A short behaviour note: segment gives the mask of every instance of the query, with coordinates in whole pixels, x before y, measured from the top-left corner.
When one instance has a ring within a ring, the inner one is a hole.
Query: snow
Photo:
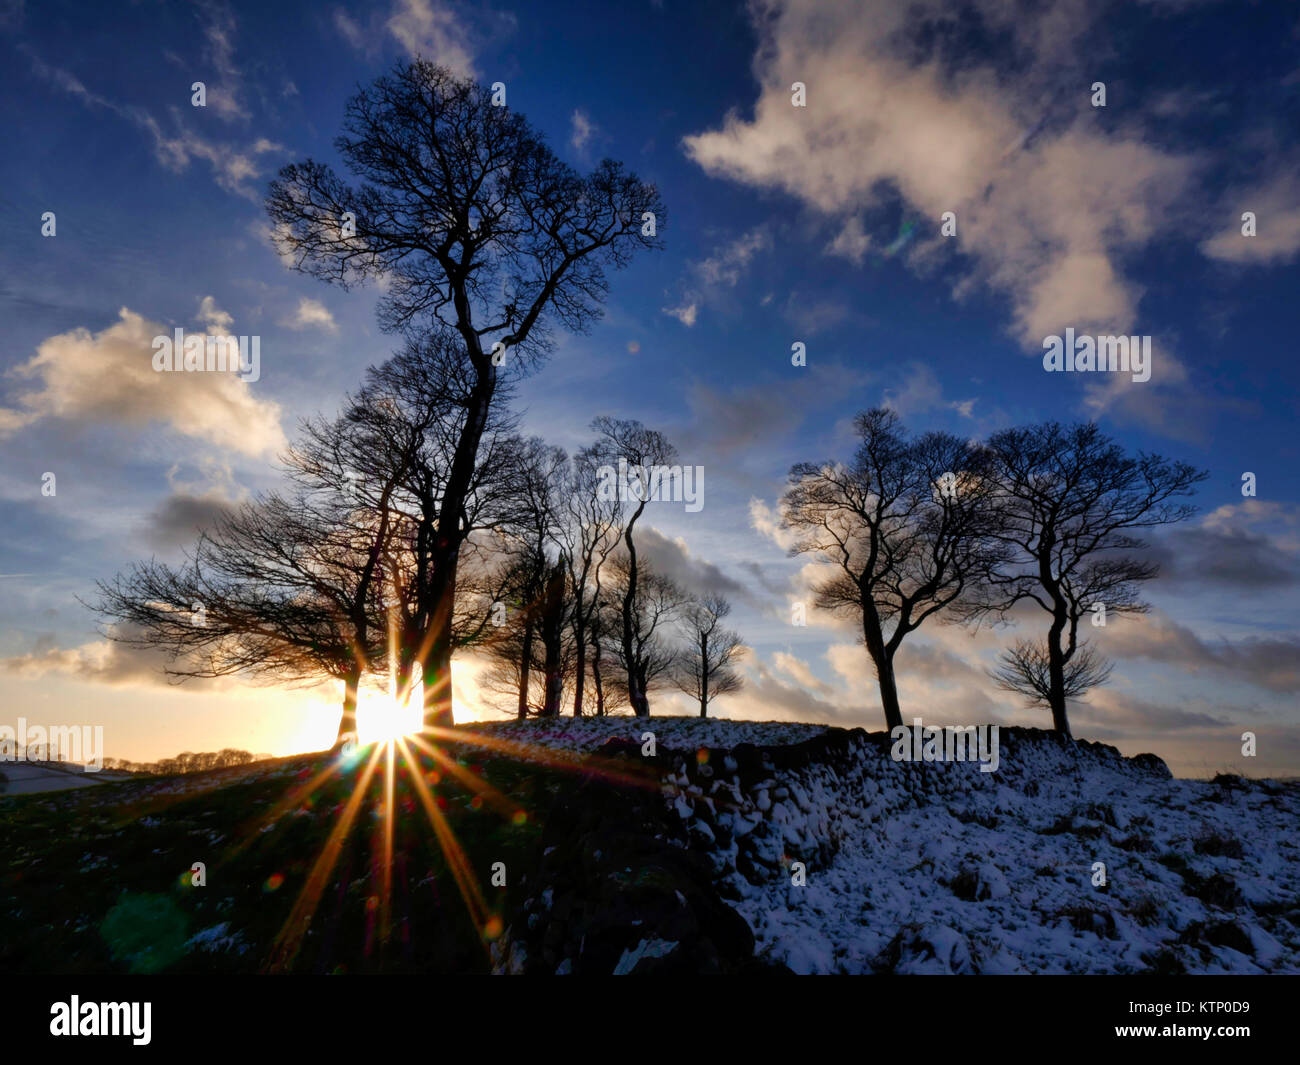
[[[911,765],[893,762],[880,747],[862,741],[848,770],[839,771],[817,763],[792,772],[791,794],[804,790],[810,802],[776,803],[765,820],[778,866],[785,848],[807,865],[807,885],[796,887],[786,871],[757,886],[726,864],[737,907],[755,931],[759,952],[800,972],[1048,972],[1124,973],[1148,970],[1151,956],[1170,947],[1189,972],[1300,972],[1300,927],[1282,918],[1268,932],[1254,907],[1293,903],[1300,895],[1300,860],[1294,830],[1300,810],[1300,787],[1290,783],[1227,791],[1210,782],[1164,779],[1121,759],[1093,759],[1050,744],[1017,744],[1014,763],[985,779],[970,762]],[[760,788],[736,810],[717,815],[737,835],[755,833],[768,791]],[[1194,886],[1217,876],[1230,878],[1247,902],[1241,907],[1198,898]],[[1252,955],[1211,941],[1234,923],[1254,950]],[[816,843],[838,843],[829,863],[817,865]],[[1105,885],[1094,885],[1099,862],[1104,864]],[[1181,858],[1191,879],[1175,871]]]
[[[859,732],[850,737],[850,756],[772,772],[741,790],[732,757],[712,753],[705,773],[687,772],[699,747],[788,746],[823,734],[825,727],[779,722],[621,717],[476,726],[504,740],[572,750],[592,750],[613,737],[640,745],[643,731],[655,732],[658,753],[682,751],[681,772],[668,777],[664,800],[714,862],[720,890],[754,929],[757,953],[801,973],[1129,973],[1149,971],[1157,959],[1190,972],[1300,972],[1300,848],[1294,828],[1300,821],[1300,782],[1253,781],[1241,786],[1173,778],[1104,747],[1062,745],[1049,738],[1003,738],[1000,770],[981,774],[978,763],[903,763]],[[806,887],[792,883],[791,862],[806,865]],[[750,877],[736,869],[743,842]]]
[[[0,772],[6,779],[6,784],[0,791],[0,795],[20,795],[59,791],[88,787],[106,782],[95,773],[38,763],[10,762],[0,762]]]
[[[204,952],[232,952],[245,955],[249,947],[239,932],[230,933],[228,922],[223,922],[196,933],[185,944],[186,950],[196,950]]]
[[[654,733],[656,747],[679,749],[706,747],[732,747],[742,743],[769,745],[797,743],[824,733],[827,726],[795,722],[768,722],[690,717],[657,717],[609,716],[599,717],[541,719],[462,725],[466,731],[481,731],[487,735],[517,743],[575,751],[592,750],[615,738],[641,746],[645,732]]]

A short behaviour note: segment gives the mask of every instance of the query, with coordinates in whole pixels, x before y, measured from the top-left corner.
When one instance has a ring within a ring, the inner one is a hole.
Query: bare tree
[[[560,526],[559,539],[568,568],[573,600],[571,619],[575,657],[573,716],[583,717],[586,678],[590,651],[594,657],[592,662],[593,682],[599,684],[599,644],[596,633],[600,611],[603,566],[619,539],[620,502],[616,499],[603,498],[600,489],[600,450],[589,446],[578,452],[571,466],[565,519]],[[597,714],[603,714],[603,701],[598,691]]]
[[[563,449],[548,446],[539,437],[526,440],[518,460],[517,477],[518,517],[512,525],[520,545],[517,579],[524,629],[521,652],[518,715],[521,720],[526,715],[533,640],[544,620],[554,623],[556,610],[563,612],[563,585],[561,581],[561,604],[551,603],[553,566],[547,550],[558,536],[564,511],[563,494],[568,475],[568,459]],[[558,646],[553,643],[547,649],[558,652]],[[558,636],[552,633],[552,640],[557,642]]]
[[[617,687],[607,683],[605,671],[606,652],[618,644],[618,633],[621,629],[621,611],[611,600],[617,589],[602,590],[597,588],[593,593],[587,627],[591,655],[590,659],[593,688],[596,696],[596,716],[604,716],[611,711],[618,708],[624,695]]]
[[[850,465],[801,463],[793,467],[781,505],[783,523],[799,535],[791,554],[810,554],[834,567],[834,575],[816,587],[816,606],[850,613],[860,620],[864,642],[876,672],[887,728],[902,724],[893,662],[904,639],[931,617],[959,606],[963,597],[985,580],[1002,553],[992,533],[996,525],[994,487],[987,475],[990,459],[983,449],[951,434],[931,433],[909,441],[892,410],[877,408],[858,415],[854,425],[861,442]]]
[[[397,489],[387,501],[392,531],[385,567],[398,689],[404,696],[419,677],[426,702],[450,691],[450,673],[434,670],[429,648],[446,629],[453,650],[474,646],[495,635],[491,625],[492,605],[505,591],[496,585],[512,575],[497,564],[504,549],[502,539],[523,520],[527,511],[521,461],[529,446],[512,432],[515,420],[500,403],[492,408],[479,440],[476,462],[458,504],[458,580],[451,600],[429,593],[442,555],[439,522],[446,510],[451,474],[467,417],[473,385],[458,342],[445,331],[410,340],[393,358],[367,371],[364,384],[345,412],[352,436],[350,476],[359,495],[375,506],[372,488],[395,466],[402,470]],[[508,395],[509,385],[502,385],[499,395]]]
[[[175,568],[151,559],[97,585],[101,599],[92,607],[109,622],[105,636],[131,646],[160,648],[168,660],[165,672],[176,680],[244,674],[279,681],[315,681],[324,676],[343,681],[344,695],[338,737],[354,731],[358,685],[367,669],[385,669],[386,634],[383,567],[392,531],[384,503],[392,494],[401,471],[392,468],[372,486],[380,507],[371,510],[346,490],[346,433],[342,421],[307,423],[303,442],[286,457],[293,484],[289,495],[274,494],[225,514],[201,533],[185,564]]]
[[[627,697],[636,717],[649,716],[648,696],[637,664],[642,658],[641,635],[637,627],[645,620],[637,615],[646,608],[640,600],[640,565],[634,538],[634,529],[653,493],[651,481],[654,467],[668,466],[676,456],[676,450],[662,433],[649,429],[638,421],[599,417],[592,422],[592,429],[597,435],[596,451],[602,464],[598,471],[601,482],[599,494],[618,503],[622,542],[626,554],[619,559],[619,573],[621,589],[620,646],[622,663],[627,671],[626,684]],[[651,597],[657,598],[666,590],[661,578]]]
[[[1033,705],[1050,708],[1053,694],[1050,650],[1046,643],[1022,639],[1002,655],[1002,666],[991,672],[1000,689],[1024,696]],[[1063,667],[1063,694],[1066,701],[1076,698],[1109,680],[1111,666],[1090,646],[1082,642]]]
[[[1021,645],[1007,654],[998,679],[1031,698],[1040,699],[1052,710],[1054,730],[1070,736],[1066,702],[1107,678],[1109,668],[1078,639],[1078,623],[1089,611],[1104,624],[1107,618],[1146,612],[1150,608],[1140,597],[1139,586],[1158,575],[1158,566],[1129,554],[1147,546],[1136,531],[1185,520],[1196,508],[1177,499],[1191,494],[1207,473],[1187,464],[1144,452],[1132,457],[1091,422],[1066,426],[1051,422],[997,432],[990,440],[1001,520],[998,537],[1015,553],[990,586],[980,611],[993,610],[1003,616],[1020,601],[1036,602],[1052,619],[1043,645]]]
[[[648,692],[670,682],[678,660],[678,651],[672,638],[672,627],[690,598],[671,578],[640,565],[634,594],[628,592],[634,573],[631,556],[621,552],[610,560],[613,619],[611,624],[624,626],[624,639],[614,647],[620,668],[619,676],[607,685],[626,697],[636,717],[649,717]]]
[[[679,655],[674,680],[679,690],[698,701],[701,718],[706,717],[710,700],[718,696],[738,692],[744,683],[734,664],[746,651],[737,632],[721,628],[721,621],[731,613],[731,604],[720,595],[709,595],[702,599],[689,603],[684,610],[683,626],[686,631],[687,645]]]
[[[538,616],[538,622],[543,649],[544,700],[541,717],[559,717],[568,660],[566,654],[565,637],[570,631],[568,626],[572,604],[567,594],[568,562],[562,556],[550,566],[546,578]]]
[[[417,588],[430,629],[419,644],[421,672],[438,682],[425,685],[425,724],[451,724],[452,609],[461,550],[466,539],[462,513],[479,458],[479,449],[501,378],[526,371],[546,353],[550,325],[583,331],[598,315],[607,286],[604,267],[623,267],[638,249],[656,247],[665,212],[657,191],[609,159],[584,178],[560,161],[518,113],[494,105],[490,90],[421,59],[398,66],[350,99],[336,149],[359,183],[351,187],[328,166],[311,160],[285,167],[271,187],[266,205],[281,249],[304,273],[342,285],[382,276],[389,282],[378,311],[382,328],[418,335],[431,326],[448,328],[459,338],[470,386],[432,532],[432,565]]]

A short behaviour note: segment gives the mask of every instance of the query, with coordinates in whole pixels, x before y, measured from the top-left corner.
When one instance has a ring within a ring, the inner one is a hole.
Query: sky
[[[792,604],[807,601],[816,569],[790,554],[776,504],[793,463],[850,458],[853,414],[885,403],[915,432],[941,429],[978,439],[1013,424],[1094,419],[1128,449],[1156,451],[1207,469],[1193,519],[1150,538],[1163,575],[1145,588],[1152,611],[1091,634],[1116,664],[1111,682],[1071,708],[1075,735],[1163,756],[1179,775],[1300,773],[1300,490],[1296,436],[1300,260],[1300,6],[1244,0],[997,0],[530,3],[381,0],[377,4],[173,2],[94,4],[0,0],[0,511],[0,724],[103,724],[107,756],[140,760],[229,746],[274,755],[329,746],[337,726],[337,690],[253,687],[239,678],[169,685],[156,656],[105,641],[89,608],[95,583],[144,558],[177,561],[205,519],[279,484],[278,457],[304,416],[330,412],[398,343],[375,323],[376,288],[342,290],[291,271],[271,246],[262,198],[279,167],[309,158],[331,163],[347,97],[396,62],[419,55],[491,84],[579,171],[611,156],[658,185],[668,209],[663,249],[612,275],[604,318],[585,336],[560,336],[549,361],[517,391],[524,430],[574,451],[598,414],[638,419],[670,436],[684,463],[704,467],[703,509],[656,501],[646,513],[646,554],[693,589],[723,591],[748,647],[744,691],[717,701],[717,715],[882,728],[874,677],[851,620],[814,613],[792,625]],[[1043,623],[1029,615],[1010,629],[928,625],[908,639],[896,662],[904,719],[1048,727],[1049,715],[997,690],[987,674],[1002,646]],[[152,337],[178,328],[260,336],[260,379],[151,372]],[[1151,337],[1151,375],[1044,372],[1043,340],[1066,331]],[[458,718],[501,719],[512,707],[477,690],[478,662],[464,658],[454,670]],[[654,698],[654,712],[690,712],[681,695]],[[1257,756],[1241,756],[1244,731],[1257,734]]]

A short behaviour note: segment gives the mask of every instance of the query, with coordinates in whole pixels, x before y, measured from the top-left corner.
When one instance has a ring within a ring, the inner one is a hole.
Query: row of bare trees
[[[423,672],[433,620],[421,591],[437,561],[435,513],[443,501],[457,438],[456,359],[447,346],[421,342],[373,370],[336,419],[309,419],[286,457],[286,488],[238,507],[204,530],[183,565],[141,562],[99,586],[98,608],[115,640],[165,651],[170,675],[178,679],[248,674],[308,683],[329,677],[344,682],[339,738],[354,730],[358,691],[364,679],[387,685],[398,697],[447,677]],[[608,492],[608,472],[619,465],[672,459],[675,453],[663,435],[634,421],[601,418],[592,423],[596,439],[570,459],[562,449],[519,435],[504,414],[486,426],[468,493],[461,504],[462,541],[455,595],[447,605],[453,650],[474,649],[489,657],[488,689],[514,695],[517,716],[558,716],[566,703],[576,717],[628,706],[641,717],[649,714],[648,691],[673,684],[694,698],[705,716],[711,698],[737,690],[740,637],[721,625],[731,606],[717,595],[698,596],[651,568],[637,550],[636,529],[653,492]]]
[[[592,423],[598,438],[569,461],[563,452],[532,440],[526,452],[525,516],[504,555],[502,585],[511,610],[498,612],[499,631],[485,646],[494,664],[485,681],[488,689],[517,697],[517,715],[559,716],[562,705],[572,705],[573,716],[601,715],[626,706],[639,716],[649,715],[648,692],[673,685],[697,701],[701,716],[706,716],[711,698],[739,690],[740,678],[734,667],[744,650],[738,634],[722,626],[732,607],[719,594],[697,594],[650,566],[637,547],[636,526],[652,493],[642,490],[626,500],[602,490],[602,474],[630,456],[644,458],[650,440],[658,458],[671,459],[674,453],[662,435],[636,422],[601,418]]]
[[[252,764],[256,756],[248,751],[227,748],[214,752],[186,752],[154,762],[142,763],[121,759],[105,758],[103,764],[105,769],[152,775],[171,775],[193,773]]]
[[[1048,628],[1040,638],[1017,640],[993,674],[1001,687],[1051,710],[1055,730],[1069,736],[1067,702],[1107,679],[1110,666],[1080,634],[1080,622],[1146,612],[1139,586],[1157,575],[1157,566],[1141,556],[1141,531],[1188,518],[1194,509],[1182,500],[1207,474],[1187,464],[1144,452],[1131,456],[1090,422],[1067,426],[1052,422],[1002,430],[983,443],[936,431],[909,438],[892,410],[877,407],[856,417],[857,451],[849,462],[794,465],[781,504],[783,522],[797,537],[791,553],[817,558],[829,571],[815,588],[817,606],[855,617],[877,676],[887,727],[902,725],[894,662],[904,639],[931,618],[958,622],[1006,621],[1025,604],[1035,604],[1048,616]]]

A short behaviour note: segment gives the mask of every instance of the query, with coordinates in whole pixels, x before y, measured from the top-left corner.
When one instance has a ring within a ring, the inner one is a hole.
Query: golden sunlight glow
[[[360,744],[381,743],[406,735],[417,734],[422,730],[422,694],[419,684],[404,698],[379,690],[363,691],[359,693],[357,711],[357,739]]]

